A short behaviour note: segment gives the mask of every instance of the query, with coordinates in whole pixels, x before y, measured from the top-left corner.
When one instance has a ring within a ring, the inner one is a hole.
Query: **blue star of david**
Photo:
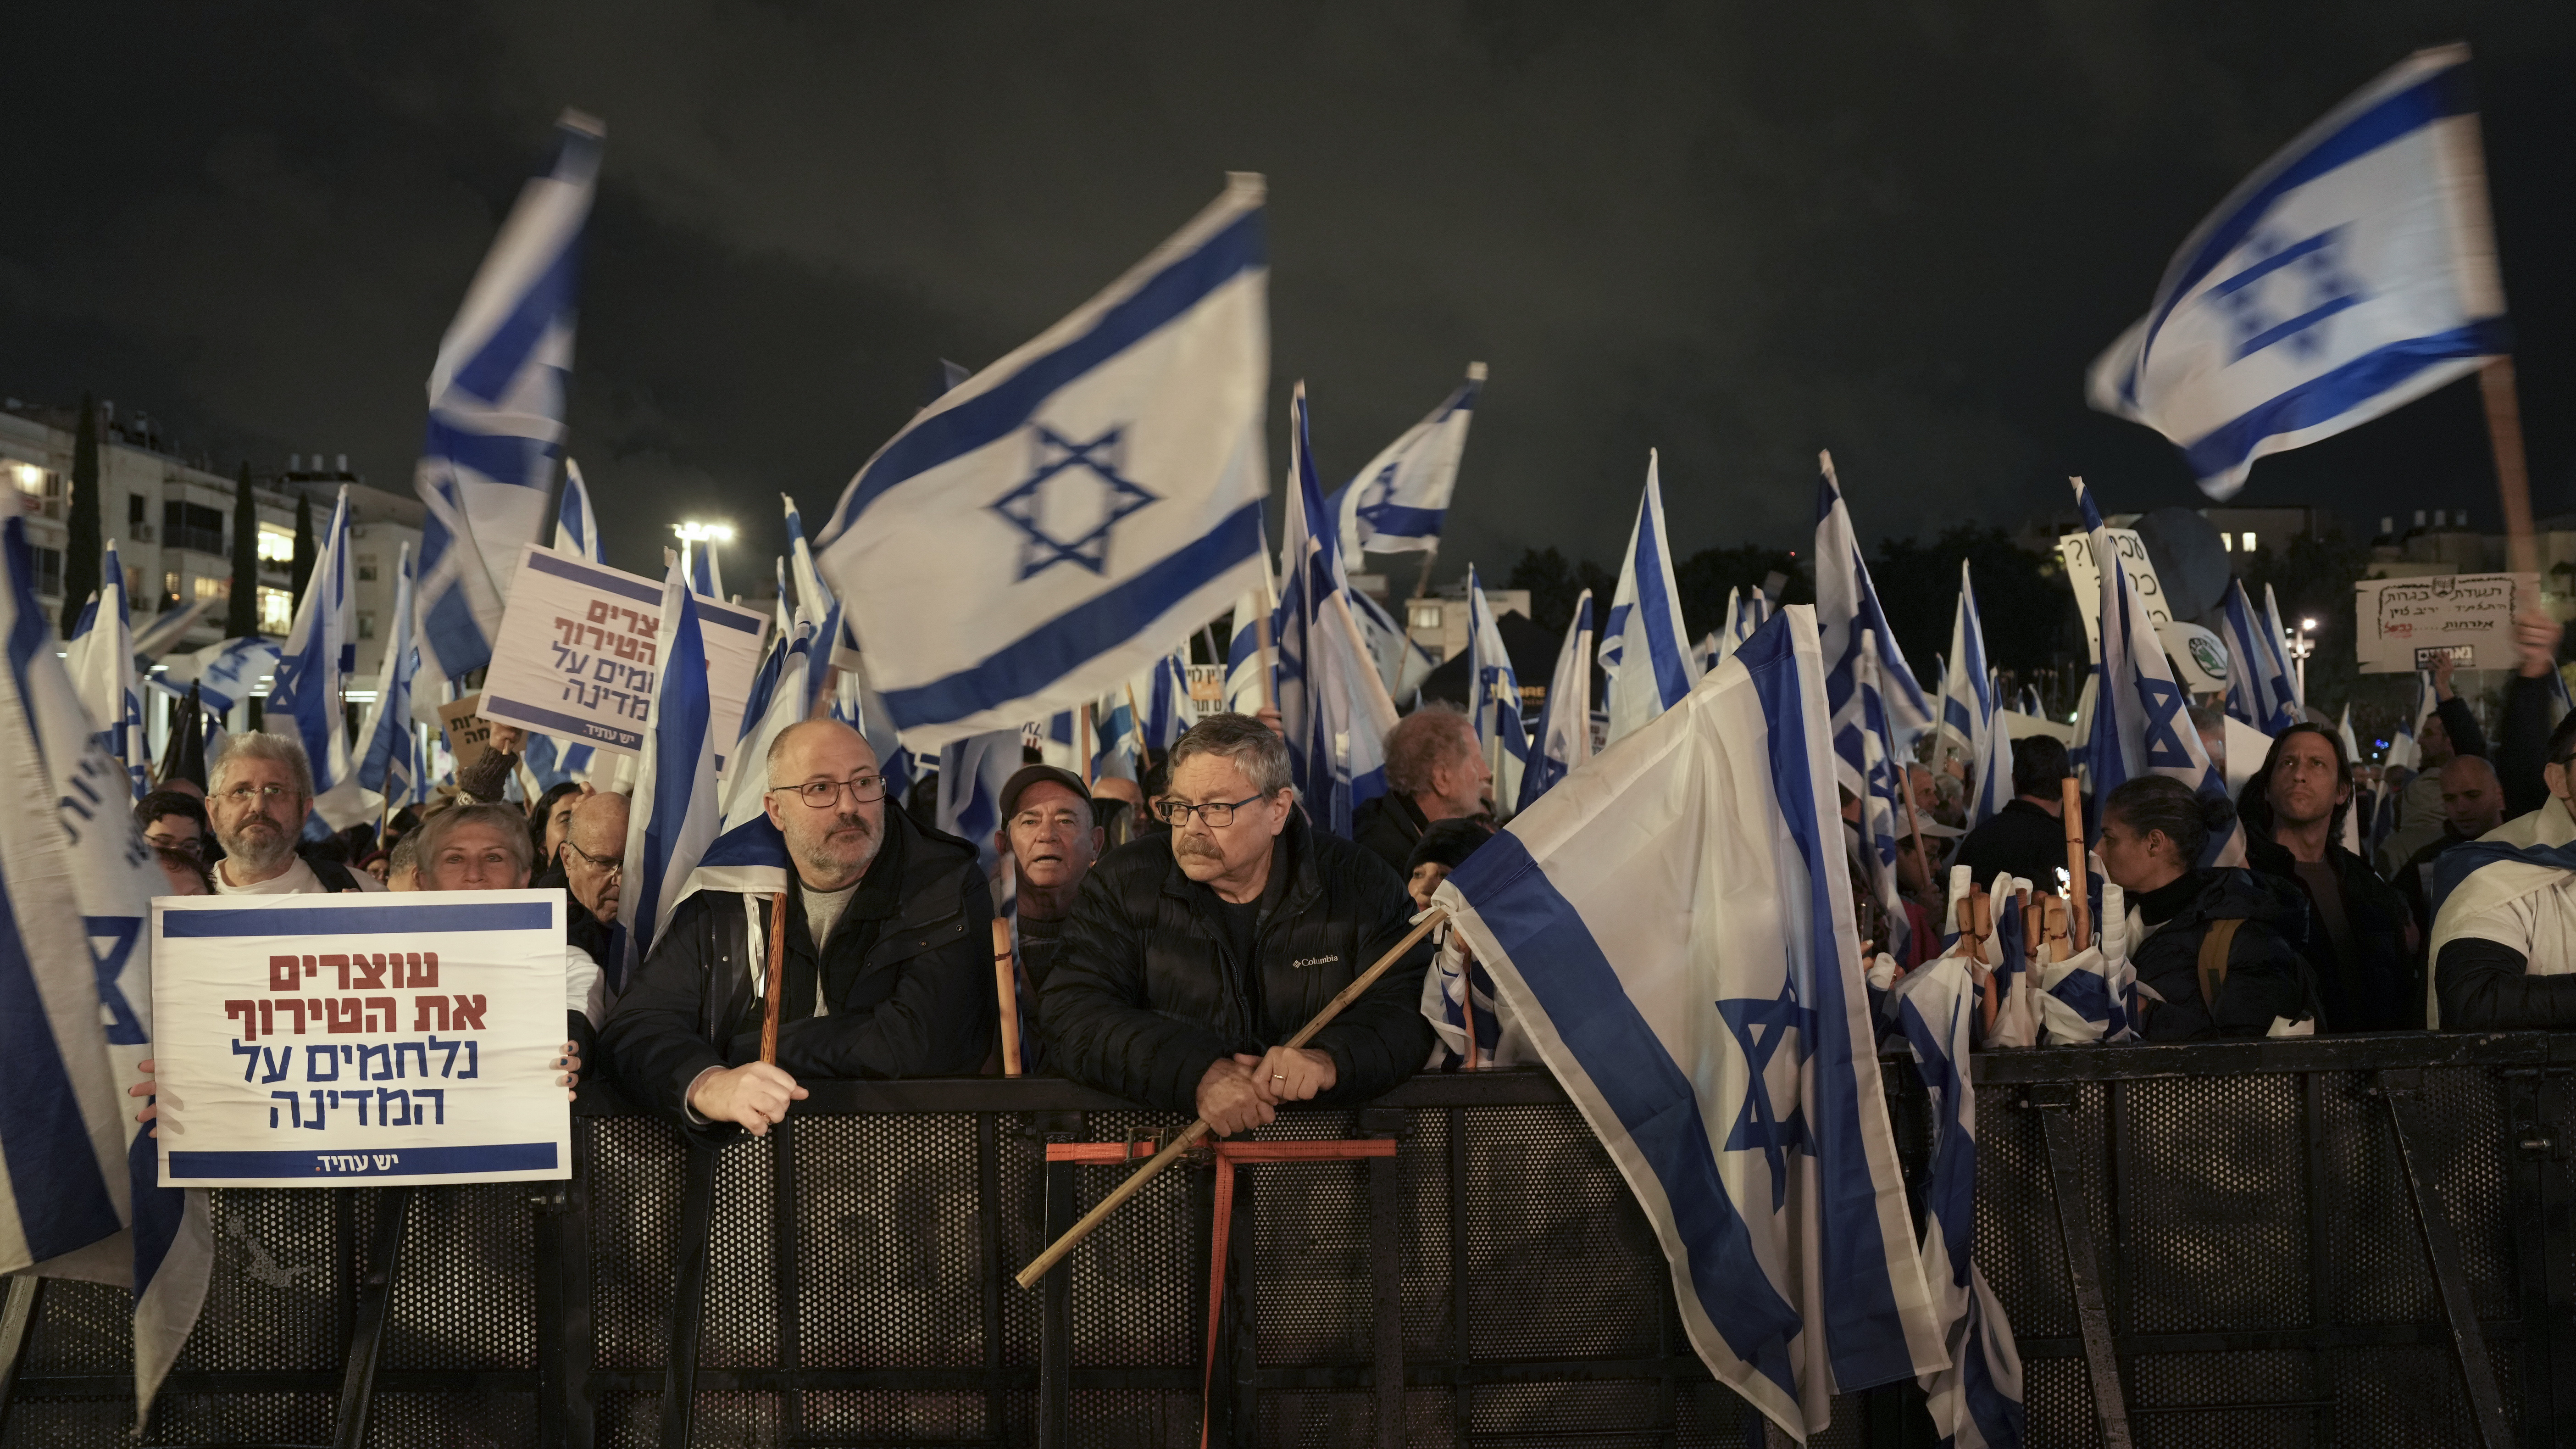
[[[1390,501],[1393,483],[1401,467],[1400,463],[1390,462],[1362,489],[1354,516],[1369,523],[1373,531],[1381,527],[1396,510]]]
[[[85,917],[86,928],[91,938],[96,986],[109,1015],[108,1040],[116,1045],[143,1045],[149,1040],[136,1012],[116,984],[140,935],[143,922],[137,917]]]
[[[2147,714],[2143,732],[2147,765],[2155,769],[2188,768],[2192,761],[2177,732],[2177,723],[2183,712],[2183,698],[2178,688],[2170,682],[2140,677],[2137,689]]]
[[[1785,1200],[1787,1153],[1811,1148],[1801,1106],[1794,1106],[1784,1120],[1775,1113],[1767,1073],[1772,1059],[1793,1036],[1797,1040],[1789,1058],[1793,1066],[1806,1060],[1815,1014],[1798,1002],[1786,980],[1776,999],[1719,999],[1715,1004],[1746,1062],[1747,1086],[1740,1113],[1722,1148],[1728,1151],[1762,1150],[1772,1178],[1773,1212],[1781,1210]],[[1755,1027],[1770,1028],[1756,1040]]]
[[[2302,240],[2290,241],[2261,232],[2248,239],[2248,248],[2257,258],[2236,274],[2213,285],[2208,294],[2212,302],[2228,315],[2236,331],[2235,361],[2279,343],[2285,343],[2302,359],[2315,356],[2326,344],[2320,325],[2328,318],[2361,302],[2360,288],[2340,266],[2341,228],[2331,228]]]
[[[1033,425],[1033,471],[1031,476],[988,506],[1022,532],[1018,579],[1025,580],[1058,563],[1072,563],[1103,575],[1112,528],[1126,517],[1160,499],[1120,473],[1124,429],[1113,426],[1088,442],[1075,442],[1042,425]],[[1074,480],[1088,476],[1100,489],[1097,521],[1085,532],[1069,539],[1056,536],[1047,527],[1049,489],[1079,486]]]

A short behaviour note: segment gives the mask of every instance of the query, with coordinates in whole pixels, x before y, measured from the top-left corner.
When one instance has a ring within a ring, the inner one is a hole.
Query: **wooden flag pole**
[[[2479,370],[2481,392],[2496,466],[2507,537],[2507,567],[2511,573],[2536,575],[2539,567],[2523,437],[2520,423],[2515,368],[2510,354],[2489,359]],[[2528,607],[2538,608],[2536,598]]]
[[[1077,723],[1078,775],[1087,796],[1092,786],[1092,705],[1087,701],[1077,709]]]
[[[1273,644],[1269,614],[1264,613],[1256,618],[1256,634],[1259,677],[1263,709],[1275,711],[1277,707],[1273,666]]]
[[[998,917],[991,921],[999,1011],[999,1024],[1004,1076],[1016,1078],[1022,1075],[1022,1056],[1011,928],[1008,918]]]
[[[1070,1254],[1074,1247],[1151,1179],[1212,1130],[1209,1123],[1201,1117],[1123,1182],[1014,1277],[1023,1289],[1032,1287]],[[1446,911],[1434,906],[1410,932],[1329,1001],[1318,1014],[1282,1045],[1300,1049],[1352,1002],[1356,1000],[1434,928],[1449,918]]]
[[[766,1064],[775,1065],[783,989],[783,960],[787,918],[787,892],[773,894],[764,983],[764,1013],[761,1037],[760,1061]]]
[[[2070,776],[2061,781],[2062,815],[2064,826],[2069,884],[2068,899],[2071,949],[2078,953],[2087,948],[2089,937],[2089,880],[2079,794],[2076,780]]]

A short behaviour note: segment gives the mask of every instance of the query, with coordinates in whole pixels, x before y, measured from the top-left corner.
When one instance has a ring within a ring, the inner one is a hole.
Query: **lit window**
[[[263,563],[290,564],[293,557],[293,536],[290,531],[273,529],[263,525],[258,532],[257,556]]]
[[[1415,603],[1410,610],[1411,628],[1439,630],[1442,626],[1441,606],[1435,603]]]
[[[2234,536],[2223,531],[2220,535],[2223,551],[2234,552]]]
[[[2257,539],[2255,533],[2249,531],[2242,534],[2242,551],[2249,553],[2256,551],[2257,547]]]
[[[375,616],[370,612],[360,612],[357,616],[357,637],[361,640],[373,640],[376,636]]]
[[[182,587],[182,575],[176,571],[165,573],[163,593],[174,598],[180,594]]]
[[[293,599],[290,591],[261,587],[258,592],[260,626],[263,632],[280,635],[288,633],[292,626]]]
[[[195,579],[194,592],[196,598],[208,600],[226,600],[229,596],[230,579],[200,576]]]

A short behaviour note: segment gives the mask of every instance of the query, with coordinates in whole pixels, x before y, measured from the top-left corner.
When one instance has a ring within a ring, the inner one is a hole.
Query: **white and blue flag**
[[[2251,603],[2240,580],[2231,580],[2221,623],[2222,643],[2230,658],[2225,699],[2225,712],[2251,727],[2277,737],[2298,719],[2292,682],[2293,672],[2279,638]]]
[[[1278,706],[1290,756],[1292,777],[1316,826],[1348,839],[1356,810],[1385,793],[1384,743],[1398,716],[1361,638],[1349,604],[1350,592],[1336,534],[1324,512],[1312,454],[1308,405],[1302,381],[1292,399],[1291,480],[1284,529],[1280,602],[1273,620]]]
[[[101,746],[127,770],[133,800],[149,792],[152,761],[144,724],[123,567],[113,540],[104,546],[100,591],[93,594],[66,644],[65,659],[76,692],[98,730]]]
[[[1135,676],[1259,582],[1268,347],[1262,179],[1238,174],[1216,202],[1119,281],[1041,335],[937,398],[858,471],[816,544],[821,567],[842,599],[888,714],[913,745],[924,750],[1068,709]]]
[[[276,642],[253,636],[223,640],[171,661],[168,670],[158,676],[172,686],[196,685],[204,708],[226,717],[270,681],[280,654]]]
[[[683,562],[688,574],[692,590],[700,596],[721,601],[725,599],[720,568],[716,555],[716,538],[684,539],[682,546]]]
[[[168,886],[132,820],[124,767],[98,747],[96,731],[54,649],[54,625],[36,599],[33,559],[19,518],[0,523],[0,637],[7,645],[7,668],[0,672],[0,766],[29,799],[56,806],[0,812],[0,1160],[0,1275],[23,1271],[131,1288],[138,1430],[203,1305],[213,1260],[205,1193],[158,1187],[158,1157],[124,1090],[153,1051],[149,900]]]
[[[557,511],[557,524],[553,547],[557,552],[598,564],[605,564],[596,518],[586,484],[576,462],[567,456],[564,461],[564,481]]]
[[[1683,623],[1661,503],[1657,452],[1650,450],[1646,481],[1614,596],[1602,629],[1599,662],[1605,677],[1609,720],[1608,741],[1614,743],[1672,708],[1696,683],[1700,674]]]
[[[428,384],[429,420],[414,485],[426,508],[418,577],[419,618],[426,659],[447,680],[487,665],[522,546],[539,539],[565,434],[564,417],[573,352],[580,251],[604,143],[604,129],[594,119],[568,109],[557,124],[555,152],[546,169],[528,182],[482,263],[443,339]]]
[[[1252,716],[1275,702],[1276,678],[1275,648],[1266,639],[1267,625],[1277,607],[1277,594],[1269,573],[1265,538],[1262,577],[1256,586],[1246,591],[1236,605],[1231,622],[1231,637],[1228,644],[1223,700],[1225,710]]]
[[[1195,721],[1195,711],[1190,697],[1186,653],[1177,651],[1156,661],[1141,701],[1145,712],[1141,725],[1144,745],[1156,752],[1168,751]]]
[[[2086,757],[2094,813],[2121,783],[2151,773],[2171,776],[2204,798],[2229,799],[2224,773],[2211,766],[2198,732],[2187,715],[2188,697],[2175,679],[2145,602],[2124,568],[2092,496],[2080,478],[2071,479],[2096,558],[2110,561],[2101,578],[2100,649],[2096,664],[2094,706]],[[2210,836],[2201,865],[2238,866],[2245,859],[2242,824],[2232,823],[2226,832]]]
[[[377,677],[375,697],[361,730],[355,770],[358,787],[377,796],[381,808],[420,803],[428,798],[429,782],[417,771],[417,728],[412,718],[412,694],[420,660],[413,620],[414,572],[408,541],[400,546],[394,606],[384,640],[384,654]],[[532,735],[526,740],[532,764],[539,744],[553,745],[548,736]]]
[[[1484,362],[1470,362],[1464,382],[1428,416],[1401,435],[1325,502],[1329,516],[1335,519],[1344,559],[1355,559],[1364,551],[1386,554],[1435,550],[1451,500],[1473,413],[1488,371]]]
[[[1877,906],[1882,928],[1874,938],[1879,949],[1906,960],[1913,932],[1898,870],[1899,842],[1907,833],[1905,761],[1894,743],[1878,650],[1872,632],[1864,630],[1852,664],[1858,705],[1857,728],[1846,736],[1859,747],[1861,788],[1859,792],[1859,857],[1868,893]],[[1838,734],[1835,744],[1840,748],[1847,738]]]
[[[351,561],[347,488],[341,488],[302,601],[279,655],[263,718],[300,740],[311,763],[315,793],[313,811],[333,830],[357,824],[374,815],[354,774],[343,715],[343,697],[356,660],[356,624]]]
[[[1354,620],[1359,628],[1367,651],[1391,699],[1403,700],[1414,696],[1421,684],[1437,666],[1429,654],[1382,605],[1365,592],[1353,588],[1347,595]],[[1346,562],[1351,555],[1343,553]]]
[[[1712,632],[1701,651],[1705,668],[1712,669],[1746,641],[1770,617],[1771,605],[1761,586],[1730,588],[1727,603],[1718,628]]]
[[[996,836],[1004,824],[1000,806],[1001,790],[1022,766],[1022,732],[1016,729],[971,736],[948,743],[940,752],[937,810],[938,828],[975,846],[984,876],[989,880],[999,877],[1003,858]]]
[[[180,641],[213,606],[214,598],[199,598],[183,608],[168,610],[157,616],[152,624],[134,632],[132,642],[133,653],[139,667],[148,666],[157,661]]]
[[[1505,1015],[1527,1036],[1622,1172],[1662,1245],[1687,1337],[1714,1375],[1800,1442],[1829,1425],[1831,1396],[1924,1375],[1944,1365],[1941,1326],[1923,1275],[1883,1093],[1838,815],[1819,638],[1811,609],[1787,608],[1680,703],[1558,785],[1454,870],[1436,894],[1494,981]]]
[[[1827,662],[1827,682],[1838,774],[1842,787],[1860,795],[1865,766],[1862,759],[1859,663],[1866,639],[1873,650],[1891,754],[1910,760],[1917,740],[1938,723],[1891,630],[1871,581],[1829,452],[1820,452],[1820,479],[1815,539],[1816,615]]]
[[[716,745],[703,636],[695,601],[683,572],[675,563],[665,574],[659,629],[664,648],[636,773],[624,859],[629,863],[618,912],[627,947],[622,960],[601,963],[612,998],[645,958],[687,890],[687,883],[719,833],[721,811],[716,782]],[[761,763],[745,758],[745,774],[764,776]]]
[[[2087,385],[2092,406],[2152,427],[2179,446],[2205,494],[2223,500],[2240,490],[2255,459],[2333,436],[2472,372],[2487,358],[2509,351],[2466,44],[2420,51],[2348,99],[2247,178],[2193,232],[2169,264],[2148,313],[2094,362]]]
[[[1942,685],[1942,730],[1956,742],[1970,763],[1970,789],[1966,825],[1971,829],[1984,823],[2014,798],[2009,731],[1999,716],[2003,705],[1994,692],[1994,678],[1988,664],[1968,561],[1961,560],[1961,588]]]
[[[1579,593],[1541,712],[1533,753],[1523,776],[1516,809],[1527,810],[1541,795],[1591,758],[1591,680],[1594,648],[1593,607],[1590,590]]]
[[[1468,643],[1469,667],[1469,717],[1492,777],[1491,798],[1498,817],[1508,819],[1517,808],[1528,763],[1529,737],[1522,713],[1522,698],[1516,673],[1498,629],[1496,619],[1471,564],[1466,595],[1471,608]]]

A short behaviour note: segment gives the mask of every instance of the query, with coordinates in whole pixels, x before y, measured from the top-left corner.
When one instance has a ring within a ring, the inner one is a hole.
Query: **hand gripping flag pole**
[[[1145,1183],[1174,1162],[1212,1129],[1204,1117],[1195,1120],[1159,1153],[1120,1184],[1018,1274],[1014,1280],[1024,1289],[1031,1288],[1067,1257],[1076,1245],[1120,1206],[1142,1189]],[[1302,1048],[1343,1010],[1362,995],[1427,934],[1448,919],[1447,911],[1434,906],[1416,923],[1411,931],[1334,997],[1283,1046]]]

